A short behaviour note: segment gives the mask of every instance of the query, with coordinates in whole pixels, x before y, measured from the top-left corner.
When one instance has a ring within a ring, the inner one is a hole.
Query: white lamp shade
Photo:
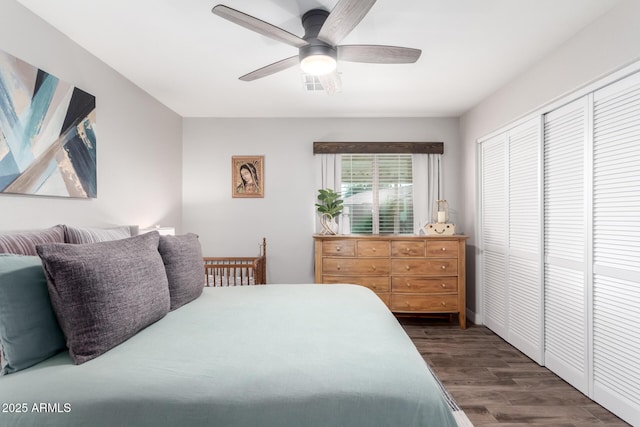
[[[175,228],[173,227],[165,227],[155,226],[157,227],[147,228],[142,228],[139,230],[139,234],[142,234],[154,231],[156,231],[161,235],[175,235]]]
[[[328,55],[318,54],[307,56],[301,60],[300,65],[302,71],[307,74],[314,75],[322,75],[327,74],[333,72],[336,68],[337,64],[336,59]]]

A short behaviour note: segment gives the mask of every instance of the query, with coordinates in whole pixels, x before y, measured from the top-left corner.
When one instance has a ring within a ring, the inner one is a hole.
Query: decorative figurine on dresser
[[[449,222],[449,213],[448,202],[445,200],[437,200],[435,204],[432,222],[424,225],[423,230],[426,235],[434,236],[441,235],[445,236],[447,235],[455,235],[455,224]]]

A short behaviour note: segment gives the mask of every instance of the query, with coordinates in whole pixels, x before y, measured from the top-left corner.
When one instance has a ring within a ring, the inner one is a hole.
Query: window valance
[[[444,154],[444,142],[313,142],[313,154],[409,154]]]

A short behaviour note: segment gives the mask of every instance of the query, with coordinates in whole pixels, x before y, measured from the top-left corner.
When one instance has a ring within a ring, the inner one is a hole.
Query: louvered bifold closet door
[[[594,165],[593,184],[594,224],[593,257],[593,363],[594,399],[635,425],[640,425],[640,305],[640,73],[594,93]]]
[[[588,297],[588,283],[587,260],[588,240],[585,177],[585,150],[588,139],[589,107],[589,98],[583,98],[544,115],[544,241],[545,263],[544,267],[545,297],[545,365],[579,390],[587,394],[589,382]]]
[[[542,296],[540,248],[540,234],[541,236],[539,184],[541,125],[540,118],[536,118],[508,131],[508,153],[509,157],[508,174],[508,225],[509,229],[508,244],[509,248],[508,259],[508,293],[509,297],[508,326],[508,341],[538,363],[542,363],[543,351]]]
[[[485,325],[507,340],[508,293],[506,276],[507,244],[508,229],[506,223],[508,189],[507,184],[507,146],[506,133],[488,140],[481,144],[481,249],[480,266],[482,281],[482,309]]]

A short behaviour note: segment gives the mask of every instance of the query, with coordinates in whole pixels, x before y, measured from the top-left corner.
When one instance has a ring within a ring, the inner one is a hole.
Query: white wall
[[[98,197],[93,200],[11,195],[0,194],[0,230],[47,227],[59,223],[84,225],[137,224],[145,226],[160,224],[181,227],[181,157],[182,119],[103,63],[13,0],[0,0],[0,49],[29,63],[96,96],[97,169]]]
[[[443,141],[445,145],[444,163],[445,167],[445,195],[456,214],[459,208],[459,140],[457,119],[255,119],[232,119],[186,118],[183,123],[183,225],[185,230],[199,234],[204,253],[209,256],[236,255],[256,255],[262,236],[267,237],[268,255],[268,279],[270,283],[313,283],[313,239],[315,221],[316,173],[312,147],[313,141]],[[231,159],[232,155],[265,155],[265,197],[261,199],[234,199],[231,195]]]
[[[523,74],[462,116],[460,120],[460,130],[463,147],[460,166],[463,192],[461,196],[462,207],[461,224],[471,237],[468,243],[467,272],[467,306],[474,312],[479,305],[479,298],[475,291],[475,249],[476,187],[476,158],[477,140],[514,120],[586,85],[609,73],[640,59],[640,2],[636,0],[625,0],[617,7],[581,31],[554,52],[533,66]]]

